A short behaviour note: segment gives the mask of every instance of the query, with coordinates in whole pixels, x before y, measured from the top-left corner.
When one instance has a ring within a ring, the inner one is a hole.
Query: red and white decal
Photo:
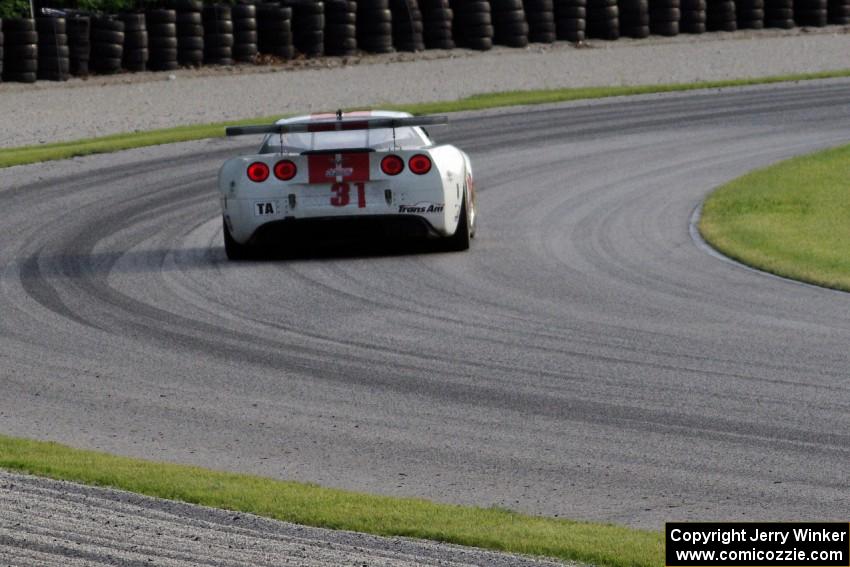
[[[319,132],[336,131],[357,130],[364,129],[368,123],[364,121],[335,120],[338,115],[331,113],[310,114],[311,121],[316,121],[316,124],[308,124],[307,128],[309,132]],[[343,113],[343,118],[350,117],[356,117],[367,118],[372,116],[372,111],[351,111],[353,112]]]
[[[370,180],[370,166],[369,153],[363,152],[355,153],[317,154],[308,155],[309,184],[322,184],[338,182],[364,182]]]

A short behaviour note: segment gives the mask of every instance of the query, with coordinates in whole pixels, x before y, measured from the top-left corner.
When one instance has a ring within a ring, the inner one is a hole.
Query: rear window
[[[271,134],[264,143],[260,153],[300,153],[304,151],[361,148],[370,148],[376,150],[384,150],[391,149],[393,145],[393,130],[388,128],[382,129],[337,131],[308,133],[291,133],[280,136]],[[430,140],[419,128],[409,127],[395,128],[395,145],[402,149],[413,149],[422,147],[430,144]]]

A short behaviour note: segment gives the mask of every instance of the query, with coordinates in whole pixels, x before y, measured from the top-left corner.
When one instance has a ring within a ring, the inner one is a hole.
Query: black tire
[[[16,60],[37,59],[39,51],[38,46],[34,44],[24,45],[11,45],[7,44],[5,48],[5,57],[11,60]]]
[[[456,15],[484,12],[490,12],[491,8],[490,3],[486,0],[470,0],[470,1],[454,4],[452,7]]]
[[[149,9],[146,13],[146,22],[149,32],[153,24],[174,24],[177,20],[177,12],[172,9]]]
[[[5,42],[8,45],[16,45],[37,44],[39,38],[38,33],[34,31],[19,31],[13,30],[4,32]]]
[[[357,17],[356,13],[350,12],[344,13],[330,13],[325,15],[326,25],[356,25]]]
[[[444,251],[457,252],[468,250],[470,246],[471,233],[467,209],[467,205],[466,196],[464,195],[461,207],[458,224],[454,234],[443,239],[439,248]]]
[[[523,0],[491,0],[491,10],[496,11],[509,11],[524,10]]]
[[[9,60],[7,59],[5,63],[5,69],[12,72],[23,73],[36,72],[38,68],[38,59],[27,59]]]
[[[373,23],[369,25],[364,25],[358,24],[356,28],[358,35],[362,37],[369,36],[387,36],[392,34],[392,24],[387,22],[381,22],[379,23]]]
[[[199,24],[178,24],[177,29],[177,37],[181,38],[184,37],[203,37],[205,32],[204,26]],[[157,34],[150,34],[153,35],[159,35]]]
[[[204,37],[192,36],[190,37],[177,37],[179,50],[203,50],[204,46]]]
[[[172,37],[156,36],[150,38],[148,42],[149,47],[153,49],[176,49],[179,45],[177,37]]]
[[[36,29],[41,36],[51,36],[57,34],[66,34],[67,32],[66,22],[65,18],[59,17],[40,17],[36,19]]]
[[[203,0],[173,0],[173,7],[179,12],[201,12],[203,8]]]
[[[148,34],[145,32],[131,32],[126,34],[124,44],[125,49],[139,49],[148,47]]]
[[[234,19],[233,22],[234,27],[234,31],[256,31],[258,27],[257,22],[255,18],[242,18],[240,19]]]
[[[142,31],[146,29],[146,21],[145,14],[141,13],[123,13],[118,15],[118,17],[124,24],[125,27],[124,32]]]
[[[554,0],[524,0],[523,5],[524,9],[528,12],[550,12],[554,11]]]
[[[250,18],[252,19],[256,17],[257,11],[256,6],[252,4],[235,4],[232,9],[232,15],[233,19],[237,19]]]
[[[524,11],[526,21],[531,24],[536,23],[553,21],[555,19],[553,11]]]
[[[142,49],[125,50],[123,54],[122,60],[125,65],[132,64],[144,63],[148,61],[150,57],[150,51],[146,48],[140,48]]]
[[[35,20],[27,18],[12,18],[3,20],[2,26],[3,32],[18,31],[35,31]]]
[[[122,62],[120,58],[101,58],[91,60],[91,65],[97,72],[104,73],[115,73],[120,71]]]
[[[177,60],[180,64],[194,66],[200,66],[203,62],[203,50],[188,50],[186,51],[178,51],[177,56]]]
[[[176,23],[154,23],[149,25],[147,30],[150,37],[158,36],[161,37],[176,37],[178,28]]]
[[[11,82],[34,83],[37,79],[37,74],[34,72],[27,72],[9,71],[7,68],[3,73],[3,80]]]
[[[233,58],[241,61],[253,59],[258,53],[258,48],[256,44],[248,43],[243,44],[238,44],[233,47]]]
[[[325,18],[323,14],[313,14],[310,15],[293,18],[293,26],[302,29],[309,29],[320,30],[324,28],[325,22]]]
[[[119,44],[93,44],[91,52],[93,59],[109,59],[116,58],[120,60],[123,54],[123,46]]]
[[[208,4],[203,6],[203,17],[204,21],[219,20],[232,20],[232,11],[231,6],[224,4]]]
[[[484,51],[492,49],[493,45],[493,40],[489,37],[476,37],[474,38],[469,38],[464,41],[463,45],[469,49],[478,50]]]
[[[95,30],[119,32],[124,33],[124,23],[110,16],[100,16],[92,19],[92,24],[91,29],[93,33]]]
[[[231,47],[235,44],[233,34],[211,34],[204,37],[204,44],[205,48],[227,47]]]
[[[176,16],[176,23],[179,25],[202,25],[202,17],[201,13],[197,12],[179,12]]]
[[[528,34],[555,33],[556,31],[556,26],[554,21],[546,23],[540,23],[533,25],[529,25],[530,30]]]
[[[652,34],[670,37],[678,35],[680,32],[680,23],[677,21],[668,21],[664,22],[653,22],[650,27],[650,30]]]
[[[518,48],[527,47],[529,42],[527,35],[516,35],[512,36],[500,36],[494,37],[494,43],[510,47],[516,47]]]
[[[534,43],[552,43],[556,41],[557,37],[555,32],[533,32],[528,35],[529,42]]]
[[[586,21],[583,19],[564,19],[556,22],[557,33],[560,34],[578,31],[585,31],[586,27]]]
[[[706,15],[704,11],[697,11],[693,12],[687,11],[682,12],[682,18],[680,21],[680,27],[689,24],[705,24],[706,20]]]
[[[214,20],[212,21],[206,21],[203,26],[205,34],[233,34],[233,24],[231,20]]]
[[[122,31],[118,31],[94,28],[91,34],[91,39],[93,43],[97,43],[116,44],[123,45],[125,38],[125,33]]]
[[[258,33],[255,31],[238,31],[233,34],[235,44],[248,44],[257,43],[258,39]]]
[[[494,26],[496,35],[528,35],[530,27],[526,22],[515,22],[510,24],[497,24]]]
[[[485,25],[481,26],[478,26],[466,28],[465,33],[466,37],[471,39],[476,38],[491,38],[495,35],[495,30],[494,26],[490,25]]]
[[[61,58],[66,59],[70,57],[70,48],[66,45],[42,45],[38,47],[38,56],[40,59],[57,58]]]

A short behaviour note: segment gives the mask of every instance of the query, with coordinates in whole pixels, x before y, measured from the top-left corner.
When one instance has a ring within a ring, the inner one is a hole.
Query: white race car
[[[253,257],[258,248],[268,246],[284,250],[332,234],[344,238],[370,235],[388,240],[403,237],[439,238],[445,250],[466,250],[476,230],[476,195],[471,165],[468,155],[453,145],[436,145],[422,126],[447,123],[446,116],[414,117],[407,113],[384,111],[338,113],[322,114],[283,119],[272,125],[229,127],[226,135],[266,134],[258,153],[228,159],[219,170],[218,184],[221,195],[224,241],[227,258],[235,260]]]

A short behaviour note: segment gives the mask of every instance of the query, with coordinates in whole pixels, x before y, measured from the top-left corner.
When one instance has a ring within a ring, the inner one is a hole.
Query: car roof
[[[398,118],[411,117],[412,115],[406,112],[383,110],[369,110],[363,111],[342,112],[342,117],[343,121],[350,120],[361,120],[365,118]],[[327,121],[337,119],[337,113],[315,113],[317,114],[304,115],[277,120],[276,124],[287,124],[320,121]]]

